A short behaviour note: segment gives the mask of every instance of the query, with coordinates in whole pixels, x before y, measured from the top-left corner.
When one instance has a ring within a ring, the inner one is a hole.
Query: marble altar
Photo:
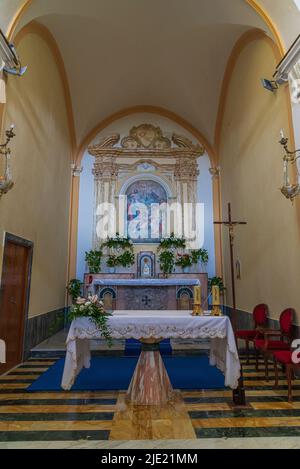
[[[111,310],[171,310],[192,309],[193,305],[193,290],[195,285],[201,285],[202,289],[202,300],[204,310],[207,306],[207,300],[208,292],[207,285],[208,281],[207,274],[173,274],[168,278],[135,278],[129,274],[108,274],[89,275],[87,274],[85,278],[85,294],[96,294],[104,301],[106,309]]]

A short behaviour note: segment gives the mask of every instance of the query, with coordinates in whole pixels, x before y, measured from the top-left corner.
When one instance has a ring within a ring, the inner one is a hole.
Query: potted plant
[[[86,252],[86,254],[85,259],[87,263],[89,268],[89,272],[92,274],[97,274],[101,272],[101,262],[103,254],[104,253],[100,250],[92,250],[88,252]]]
[[[118,264],[124,268],[128,268],[132,266],[135,262],[135,258],[134,254],[130,251],[129,250],[125,250],[121,255],[117,257],[117,260]]]
[[[167,277],[174,271],[175,259],[174,253],[171,251],[164,251],[160,253],[159,259],[160,267],[165,277]]]
[[[79,296],[80,298],[81,293],[81,289],[82,283],[77,279],[72,279],[66,288],[68,292],[72,299],[72,301],[74,304]]]
[[[192,259],[192,263],[194,264],[198,264],[199,260],[201,262],[202,266],[207,266],[209,259],[209,255],[207,250],[205,249],[200,249],[198,250],[193,250],[191,253]]]
[[[220,294],[224,294],[226,290],[226,288],[224,285],[223,279],[220,277],[214,276],[216,277],[209,278],[208,282],[208,286],[209,292],[211,292],[213,286],[218,286],[220,291]]]

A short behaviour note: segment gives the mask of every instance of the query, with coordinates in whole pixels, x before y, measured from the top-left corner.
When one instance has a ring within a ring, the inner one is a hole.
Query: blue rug
[[[92,357],[91,369],[83,369],[71,391],[127,390],[131,380],[138,358],[136,357],[113,357],[109,358],[103,357]],[[224,376],[218,369],[209,365],[208,357],[203,355],[198,356],[182,357],[164,357],[163,359],[173,386],[176,389],[224,389]],[[34,382],[27,390],[28,392],[55,391],[61,391],[61,382],[64,365],[64,359],[60,359]]]

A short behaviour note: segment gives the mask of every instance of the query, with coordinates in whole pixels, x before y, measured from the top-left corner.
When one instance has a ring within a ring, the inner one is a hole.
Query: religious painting
[[[157,182],[152,180],[141,180],[134,183],[129,187],[126,193],[127,199],[127,236],[135,243],[140,243],[144,244],[151,243],[159,243],[162,237],[166,235],[164,231],[165,226],[164,217],[168,200],[167,194],[163,186]]]

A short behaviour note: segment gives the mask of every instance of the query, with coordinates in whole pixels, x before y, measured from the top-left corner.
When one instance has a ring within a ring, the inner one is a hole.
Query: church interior
[[[300,0],[0,0],[0,335],[0,448],[88,448],[222,449],[300,448],[300,165]]]

